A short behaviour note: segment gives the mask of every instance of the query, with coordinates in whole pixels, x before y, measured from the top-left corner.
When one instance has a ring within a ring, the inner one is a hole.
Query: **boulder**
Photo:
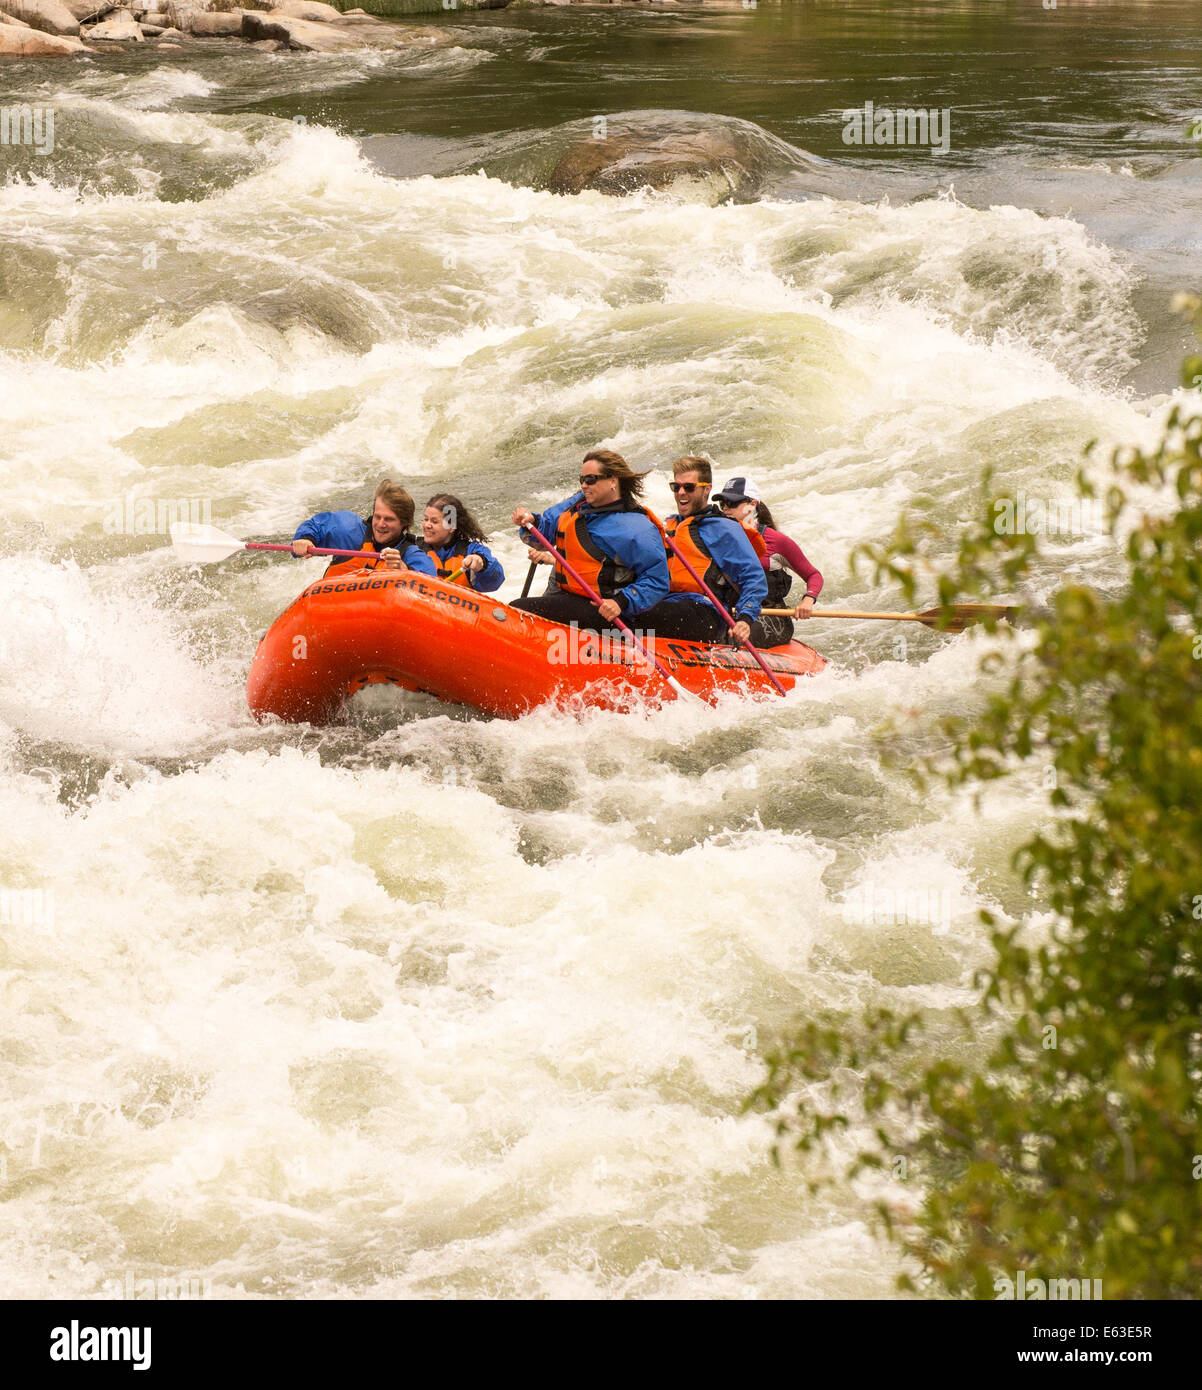
[[[143,35],[140,27],[128,11],[121,10],[114,13],[100,23],[87,30],[85,36],[90,40],[97,40],[121,42],[126,41],[143,41]]]
[[[30,29],[31,27],[23,21],[14,18],[0,11],[0,24],[4,24],[25,29]]]
[[[320,0],[284,0],[276,4],[274,12],[292,18],[314,22],[335,22],[341,19],[341,14],[334,6],[320,2]]]
[[[209,12],[202,12],[192,15],[190,19],[190,32],[197,37],[216,37],[239,36],[242,32],[242,16],[244,12],[240,10],[219,13]]]
[[[13,25],[0,26],[0,58],[24,58],[50,56],[67,56],[87,53],[87,49],[79,39],[68,36],[57,36],[28,27]]]
[[[353,51],[365,46],[362,40],[351,33],[335,29],[328,25],[291,17],[279,11],[274,10],[266,13],[247,11],[242,15],[242,36],[250,41],[273,39],[286,43],[290,48],[302,51],[325,52]]]
[[[172,27],[166,27],[158,37],[162,40],[166,40],[173,46],[179,46],[177,41],[186,37],[183,32],[176,28]]]
[[[4,9],[11,16],[21,20],[34,29],[57,36],[79,36],[79,22],[61,0],[5,0]]]
[[[277,40],[268,39],[268,40],[247,41],[246,46],[260,51],[273,52],[286,51],[288,48],[288,43]]]
[[[142,33],[145,38],[160,38],[166,31],[164,27],[143,20],[141,23]]]
[[[745,166],[745,155],[725,130],[663,133],[643,132],[618,133],[603,139],[586,139],[568,149],[553,168],[546,185],[552,193],[575,194],[588,189],[619,197],[646,187],[661,190],[677,185],[677,191],[687,191],[709,203],[747,193],[756,180]]]
[[[62,0],[63,5],[67,8],[79,23],[91,23],[97,21],[113,10],[119,8],[117,0]]]
[[[454,44],[458,41],[454,32],[434,26],[407,25],[402,29],[391,31],[393,43],[397,46],[416,44],[441,46]]]
[[[166,12],[168,25],[185,33],[190,31],[192,18],[197,14],[205,11],[208,7],[199,0],[167,0]]]

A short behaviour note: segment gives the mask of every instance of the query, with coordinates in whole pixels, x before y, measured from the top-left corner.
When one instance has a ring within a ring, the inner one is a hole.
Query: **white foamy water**
[[[241,694],[255,640],[319,566],[241,558],[199,573],[173,565],[163,536],[125,526],[133,500],[196,500],[224,530],[278,540],[315,509],[365,504],[380,473],[403,478],[419,499],[448,485],[480,510],[517,593],[526,567],[508,512],[570,491],[583,447],[604,440],[658,473],[648,497],[667,511],[663,464],[681,452],[708,450],[721,477],[749,470],[844,607],[893,607],[897,597],[847,573],[853,546],[883,537],[917,497],[950,522],[967,511],[984,463],[1032,495],[1068,496],[1084,443],[1148,438],[1167,403],[1125,400],[1113,385],[1140,346],[1128,266],[1069,219],[940,199],[901,208],[822,199],[706,209],[654,198],[557,197],[481,176],[389,180],[336,131],[169,109],[202,93],[188,74],[134,78],[119,122],[159,160],[153,185],[126,191],[24,180],[0,190],[12,267],[0,325],[5,530],[0,884],[52,896],[53,913],[0,931],[7,1067],[0,1126],[3,1295],[95,1295],[124,1274],[209,1278],[215,1295],[871,1297],[890,1294],[898,1259],[869,1235],[856,1191],[818,1202],[768,1162],[769,1129],[742,1104],[762,1076],[761,1050],[800,1011],[823,1004],[965,1004],[986,949],[977,909],[1026,910],[1006,866],[1043,799],[1022,779],[993,789],[979,818],[965,799],[917,793],[881,763],[869,730],[896,715],[917,749],[930,746],[935,719],[978,698],[980,643],[876,625],[807,628],[833,666],[782,703],[488,721],[417,698],[373,690],[332,730],[254,726]],[[1069,535],[1042,577],[1113,571],[1104,541]],[[163,199],[181,142],[209,162],[190,200]],[[81,102],[81,118],[110,120],[102,93]]]

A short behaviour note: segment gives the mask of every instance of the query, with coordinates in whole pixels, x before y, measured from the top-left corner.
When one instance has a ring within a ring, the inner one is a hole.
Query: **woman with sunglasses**
[[[538,515],[525,508],[515,509],[512,520],[522,529],[537,529],[603,599],[597,608],[563,566],[555,564],[555,588],[541,596],[515,600],[511,606],[557,622],[597,631],[610,630],[619,616],[629,625],[669,593],[669,578],[661,533],[650,513],[635,500],[642,494],[644,474],[636,473],[618,453],[600,448],[585,455],[579,476],[580,491]],[[532,560],[546,553],[531,546]]]
[[[808,560],[795,541],[776,529],[772,514],[760,498],[759,490],[748,476],[731,478],[714,499],[726,516],[738,521],[762,544],[761,562],[766,572],[768,595],[764,608],[783,608],[793,581],[790,569],[806,583],[806,594],[793,610],[793,619],[802,620],[811,617],[815,601],[823,586],[823,576]],[[789,642],[793,636],[793,621],[786,617],[762,617],[753,629],[752,639],[756,646],[777,646]]]
[[[758,554],[744,529],[723,515],[710,502],[712,471],[708,458],[687,455],[674,461],[672,488],[678,513],[665,521],[665,530],[690,564],[686,565],[673,551],[668,558],[671,594],[642,618],[645,627],[653,629],[657,636],[704,642],[728,641],[728,633],[742,643],[749,639],[767,594],[765,575]],[[705,594],[707,586],[736,620],[731,629]],[[690,569],[705,582],[699,584]]]

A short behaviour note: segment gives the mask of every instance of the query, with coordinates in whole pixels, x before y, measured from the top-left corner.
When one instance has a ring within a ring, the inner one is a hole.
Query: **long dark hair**
[[[761,530],[766,527],[770,527],[774,529],[778,529],[771,513],[766,504],[758,500],[756,502],[756,517],[757,525]]]
[[[442,512],[444,523],[452,528],[452,534],[448,543],[455,544],[474,541],[484,542],[486,538],[484,531],[462,501],[455,495],[443,492],[435,495],[426,503],[426,507],[436,507]]]
[[[625,503],[643,494],[643,480],[649,470],[639,473],[633,470],[621,455],[611,450],[603,449],[594,449],[585,454],[583,462],[591,460],[596,461],[600,466],[604,477],[618,479],[621,498]]]

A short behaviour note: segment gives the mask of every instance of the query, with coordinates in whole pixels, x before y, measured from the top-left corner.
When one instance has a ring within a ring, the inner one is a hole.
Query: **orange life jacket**
[[[326,578],[356,570],[377,568],[384,563],[375,547],[369,523],[368,535],[359,550],[368,553],[369,558],[362,559],[347,557],[343,558],[335,557],[324,574]],[[415,543],[414,537],[408,533],[402,533],[385,548],[396,548],[403,556],[407,547]]]
[[[587,584],[604,599],[612,598],[635,578],[635,572],[604,552],[591,537],[587,528],[587,520],[580,515],[577,504],[560,515],[557,525],[555,546]],[[557,583],[563,591],[587,596],[586,592],[557,560],[554,574]],[[664,528],[652,512],[636,503],[629,502],[620,510],[637,512],[647,517],[662,534]]]
[[[782,606],[792,584],[792,576],[785,570],[771,567],[769,554],[762,533],[755,524],[749,527],[745,526],[744,531],[765,570],[768,593],[764,607],[778,607]]]
[[[744,527],[746,536],[762,563],[767,566],[769,558],[766,544],[760,531],[757,527]]]
[[[716,512],[709,510],[684,518],[671,518],[665,523],[667,533],[704,582],[727,608],[733,607],[738,597],[738,589],[726,576],[705,546],[698,528],[692,524]],[[675,553],[669,550],[667,558],[672,592],[705,594],[705,589],[693,576]]]
[[[456,585],[470,588],[469,578],[466,572],[462,571],[462,560],[468,554],[469,542],[461,541],[455,544],[446,560],[442,559],[438,552],[439,548],[422,540],[417,543],[429,556],[434,565],[439,579]],[[457,570],[461,571],[452,582],[449,577]]]

